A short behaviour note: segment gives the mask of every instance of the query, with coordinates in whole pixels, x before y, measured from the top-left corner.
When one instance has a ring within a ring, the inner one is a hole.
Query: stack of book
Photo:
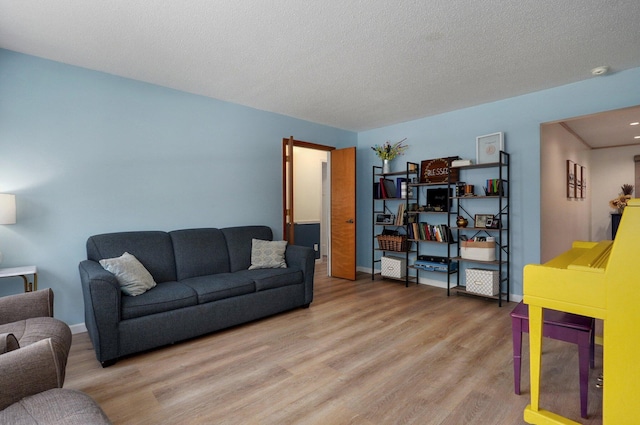
[[[409,239],[418,240],[442,242],[446,243],[452,241],[453,239],[452,235],[448,226],[443,224],[433,225],[423,222],[418,223],[410,223],[407,228],[407,231]]]

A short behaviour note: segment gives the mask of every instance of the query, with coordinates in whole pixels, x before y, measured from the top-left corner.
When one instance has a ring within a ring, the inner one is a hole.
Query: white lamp
[[[0,225],[12,224],[16,224],[16,210],[15,195],[11,194],[0,194]],[[2,252],[0,252],[0,262],[2,262],[3,258]]]
[[[4,225],[9,224],[16,224],[16,208],[15,195],[11,194],[0,194],[0,224]]]

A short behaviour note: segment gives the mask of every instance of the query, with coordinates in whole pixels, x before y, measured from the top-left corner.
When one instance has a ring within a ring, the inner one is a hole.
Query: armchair
[[[0,388],[0,423],[22,425],[55,424],[111,424],[98,404],[90,397],[82,392],[63,388],[67,360],[71,343],[71,333],[67,324],[53,317],[53,293],[51,289],[26,293],[0,298],[0,374],[2,381]]]
[[[60,424],[78,425],[93,424],[107,424],[111,423],[97,403],[86,394],[76,390],[62,389],[62,376],[52,339],[46,338],[22,348],[6,345],[5,349],[15,348],[0,355],[0,375],[4,381],[0,388],[0,423],[17,425]],[[11,336],[0,334],[0,340],[12,340]]]
[[[0,334],[13,334],[17,340],[18,346],[24,348],[41,340],[49,338],[56,354],[57,367],[60,372],[60,387],[64,382],[66,365],[72,339],[71,332],[67,324],[53,317],[53,292],[50,288],[36,291],[7,296],[0,298]]]

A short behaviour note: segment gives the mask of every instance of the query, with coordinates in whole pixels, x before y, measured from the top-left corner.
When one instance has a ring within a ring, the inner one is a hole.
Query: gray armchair
[[[71,343],[71,333],[69,327],[63,322],[53,318],[53,292],[49,289],[0,298],[0,374],[2,381],[0,388],[0,424],[34,425],[43,424],[110,424],[108,418],[92,398],[82,392],[63,388],[67,359]]]
[[[46,338],[22,348],[12,346],[13,350],[0,354],[0,374],[4,383],[0,387],[0,424],[25,425],[64,424],[72,425],[101,424],[107,425],[111,423],[97,403],[86,394],[76,390],[62,389],[62,376],[52,339]],[[0,339],[11,340],[10,334],[0,335]]]
[[[58,362],[57,366],[61,374],[60,387],[64,382],[66,365],[72,339],[71,332],[67,324],[53,317],[53,292],[50,288],[37,291],[7,296],[0,298],[0,334],[13,334],[17,340],[19,347],[26,347],[41,340],[50,338]]]

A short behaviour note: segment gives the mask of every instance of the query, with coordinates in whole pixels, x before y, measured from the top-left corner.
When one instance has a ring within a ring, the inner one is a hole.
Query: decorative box
[[[399,278],[404,278],[406,275],[406,258],[402,257],[390,256],[382,256],[381,259],[381,275],[386,277]]]
[[[481,261],[495,261],[496,257],[495,241],[484,241],[480,242],[472,241],[461,241],[460,256],[465,259]]]
[[[414,267],[423,270],[427,271],[448,272],[448,263],[435,262],[422,260],[416,260],[414,263]],[[450,265],[451,272],[457,271],[458,267],[458,262],[451,262]]]
[[[471,160],[463,159],[459,159],[461,160],[455,160],[451,162],[451,167],[457,167],[468,166],[472,165],[472,164]]]
[[[475,293],[483,295],[492,296],[498,295],[500,290],[499,283],[499,274],[497,270],[493,270],[474,268],[468,268],[466,271],[466,288],[467,292]]]

